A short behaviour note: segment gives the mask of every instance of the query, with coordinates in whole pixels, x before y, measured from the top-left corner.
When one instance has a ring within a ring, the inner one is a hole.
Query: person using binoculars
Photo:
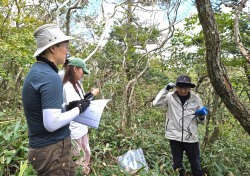
[[[153,106],[165,107],[167,111],[166,115],[165,138],[169,139],[173,162],[173,170],[178,171],[180,176],[184,176],[186,172],[184,167],[182,163],[183,159],[183,152],[185,151],[191,166],[193,176],[202,176],[202,170],[200,160],[200,152],[197,132],[198,124],[204,123],[206,119],[207,110],[203,106],[201,98],[190,89],[196,87],[191,81],[190,77],[185,75],[181,75],[176,79],[176,84],[170,83],[159,92],[153,102]],[[176,91],[169,91],[175,87]]]

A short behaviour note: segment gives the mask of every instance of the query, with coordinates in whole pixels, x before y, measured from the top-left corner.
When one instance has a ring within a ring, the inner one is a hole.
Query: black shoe
[[[185,169],[181,168],[179,171],[179,176],[185,176],[186,172]]]

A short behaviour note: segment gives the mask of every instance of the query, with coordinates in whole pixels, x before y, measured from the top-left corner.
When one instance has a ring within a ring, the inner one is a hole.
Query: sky
[[[166,28],[164,27],[168,26],[167,19],[165,12],[159,7],[161,6],[154,5],[156,6],[152,6],[137,8],[141,10],[136,11],[136,16],[143,21],[144,21],[145,25],[151,23],[152,25],[153,21],[153,17],[154,19],[154,23],[161,29]],[[186,17],[192,13],[195,13],[196,9],[191,0],[185,0],[180,6],[178,12],[178,20],[181,21]],[[89,4],[88,5],[81,13],[83,13],[87,15],[91,15],[95,16],[96,15],[101,14],[101,6],[102,0],[89,0]],[[105,0],[107,1],[103,1],[104,13],[107,19],[114,12],[115,3],[119,2],[123,2],[124,1],[114,0]],[[116,9],[121,13],[117,12],[114,18],[108,21],[109,23],[105,32],[107,36],[105,37],[108,37],[110,30],[111,32],[111,27],[113,24],[115,20],[122,17],[122,13],[120,12],[125,11],[121,8]],[[88,37],[88,33],[89,31],[85,28],[84,23],[79,22],[77,25],[73,25],[77,27],[75,28],[82,29],[79,31],[78,29],[79,34],[85,33],[85,36]],[[154,13],[144,12],[147,10],[154,10]],[[78,31],[76,29],[73,31]],[[76,33],[78,36],[77,32]]]
[[[161,7],[156,5],[154,6],[147,7],[143,7],[137,8],[141,10],[139,10],[135,13],[138,18],[147,22],[148,24],[152,23],[152,16],[153,18],[158,20],[154,20],[154,24],[158,24],[159,29],[165,29],[168,24],[165,12],[160,8]],[[91,15],[95,16],[99,14],[101,14],[101,4],[103,3],[104,14],[107,19],[114,12],[115,3],[120,2],[124,2],[120,0],[108,0],[104,1],[100,0],[89,0],[89,4],[88,5],[81,13],[83,13],[87,15]],[[181,29],[183,28],[184,20],[187,17],[192,14],[198,13],[194,4],[194,0],[184,0],[181,4],[178,11],[178,21],[181,21],[174,27]],[[104,40],[99,40],[100,45],[105,45],[106,42],[105,38],[108,38],[110,32],[112,28],[112,26],[117,19],[122,17],[122,13],[121,12],[125,9],[119,8],[116,10],[121,11],[116,13],[115,18],[110,19],[108,22],[101,38],[104,37]],[[89,32],[85,27],[83,22],[81,22],[75,25],[74,25],[77,29],[74,30],[76,35],[80,35],[80,34],[85,36],[86,40],[93,42],[91,38],[92,37]],[[230,12],[230,8],[223,7],[224,12]],[[154,12],[153,13],[145,12],[145,10],[152,10],[153,8]],[[197,27],[197,31],[199,31],[201,27]],[[98,38],[95,40],[98,41]],[[217,0],[213,0],[211,1],[215,1]],[[98,20],[103,18],[99,18]],[[195,30],[194,33],[196,32]]]

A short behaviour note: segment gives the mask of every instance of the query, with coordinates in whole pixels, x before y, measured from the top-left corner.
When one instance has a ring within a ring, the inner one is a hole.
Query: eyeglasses
[[[55,44],[55,46],[60,47],[61,46],[65,48],[66,48],[67,51],[69,51],[69,43],[67,42],[60,42],[62,43]]]

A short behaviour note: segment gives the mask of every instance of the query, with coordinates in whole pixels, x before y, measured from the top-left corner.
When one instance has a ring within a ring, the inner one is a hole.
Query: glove
[[[77,107],[79,108],[80,112],[80,114],[86,110],[89,106],[90,102],[88,99],[82,99],[80,100],[79,100],[76,106]]]
[[[88,93],[84,95],[84,99],[93,100],[94,96],[91,92],[88,92]]]
[[[170,82],[170,84],[169,82],[165,89],[169,91],[169,90],[174,88],[176,85],[174,83]]]
[[[76,100],[76,101],[69,102],[69,104],[65,106],[66,110],[67,111],[68,111],[74,108],[75,106],[76,108],[76,106],[79,101]]]
[[[202,116],[200,115],[197,116],[201,121],[205,119],[205,115]]]
[[[208,111],[206,107],[203,107],[195,111],[195,115],[202,116],[209,114],[208,113]]]
[[[206,107],[203,107],[195,111],[195,115],[201,120],[204,120],[205,119],[205,115],[209,114],[208,113],[208,111]]]

